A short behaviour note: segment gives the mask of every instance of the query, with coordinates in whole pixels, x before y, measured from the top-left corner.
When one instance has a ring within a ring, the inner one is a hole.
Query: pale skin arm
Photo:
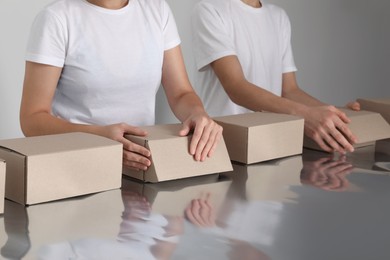
[[[195,160],[202,161],[213,154],[218,143],[222,136],[222,127],[217,124],[207,115],[199,98],[194,91],[189,81],[185,67],[180,46],[178,46],[169,50],[165,51],[162,74],[162,82],[170,107],[178,119],[183,123],[183,127],[179,134],[181,136],[187,136],[193,129],[193,136],[190,145],[190,154],[194,155]]]
[[[26,67],[20,113],[20,122],[23,133],[27,136],[32,136],[50,134],[55,134],[73,132],[84,132],[103,136],[117,141],[123,144],[123,164],[131,168],[138,170],[145,170],[151,165],[150,156],[150,151],[143,147],[131,142],[124,138],[124,134],[131,134],[143,136],[148,133],[138,128],[122,123],[111,125],[103,126],[74,124],[60,118],[56,117],[51,114],[51,106],[54,95],[62,69],[57,67],[30,62],[26,62]]]
[[[309,95],[305,92],[301,90],[296,82],[295,73],[283,73],[282,96],[280,97],[266,90],[247,81],[245,77],[240,64],[236,56],[227,56],[210,63],[213,69],[231,100],[235,103],[254,111],[265,111],[302,116],[305,120],[305,134],[309,137],[316,141],[319,146],[326,151],[330,152],[337,151],[341,153],[352,152],[354,149],[352,145],[356,142],[356,138],[352,133],[348,127],[349,119],[345,114],[333,106],[325,104]],[[356,103],[350,103],[349,107],[358,109]]]

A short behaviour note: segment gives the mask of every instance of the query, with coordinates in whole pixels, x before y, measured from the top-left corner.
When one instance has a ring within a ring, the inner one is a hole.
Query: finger
[[[343,122],[347,124],[350,123],[350,120],[345,113],[338,109],[335,109],[335,112],[338,118],[342,120]]]
[[[197,150],[198,144],[203,134],[204,127],[200,125],[196,125],[195,128],[194,132],[191,139],[190,148],[190,154],[194,156]],[[197,160],[196,157],[195,159]]]
[[[357,142],[358,141],[356,137],[352,132],[348,126],[348,125],[341,123],[337,123],[336,126],[338,130],[343,136],[347,138],[347,139],[351,145],[351,146]]]
[[[202,153],[202,155],[203,161],[207,155],[208,158],[209,157],[211,157],[214,153],[215,150],[217,146],[220,141],[222,134],[222,126],[221,128],[218,124],[217,126],[213,131],[212,135],[211,135],[208,143],[204,149],[204,153]]]
[[[179,133],[179,136],[186,136],[190,133],[191,127],[189,122],[187,121],[186,120],[183,124],[183,126]]]
[[[320,134],[315,134],[312,138],[317,144],[321,149],[327,152],[332,152],[334,151],[330,145],[324,141]]]
[[[139,168],[143,170],[146,170],[151,164],[151,162],[148,158],[136,153],[131,152],[124,150],[123,153],[123,164],[127,166],[132,167]]]
[[[195,160],[200,161],[204,161],[205,158],[210,148],[209,147],[207,151],[204,151],[210,142],[214,142],[214,140],[211,140],[213,132],[210,126],[207,126],[203,128],[202,135],[197,145],[195,153]]]
[[[347,140],[346,136],[344,136],[344,132],[340,131],[342,130],[335,129],[331,131],[330,136],[332,136],[335,141],[336,145],[337,146],[333,146],[335,150],[339,151],[341,153],[345,153],[345,151],[352,152],[354,151],[353,143],[355,143],[351,140]]]
[[[353,102],[349,102],[346,107],[352,110],[356,111],[360,111],[361,108],[360,103],[356,101],[351,101]]]
[[[151,155],[150,151],[146,148],[138,144],[132,142],[125,138],[124,137],[121,141],[123,145],[124,150],[135,153],[137,153],[146,157],[150,157]]]

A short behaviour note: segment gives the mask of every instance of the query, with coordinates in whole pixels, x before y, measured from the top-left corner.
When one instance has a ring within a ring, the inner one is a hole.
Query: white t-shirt
[[[56,116],[75,123],[105,125],[123,122],[133,125],[149,125],[154,124],[155,111],[155,96],[161,82],[163,57],[165,50],[175,47],[181,43],[172,13],[165,0],[130,0],[127,6],[117,10],[106,9],[89,3],[85,0],[58,0],[47,6],[37,17],[33,24],[25,60],[63,68],[52,105],[52,113]]]
[[[291,28],[288,16],[282,8],[263,2],[262,8],[254,8],[244,3],[240,0],[204,0],[196,5],[192,17],[194,48],[194,54],[197,68],[196,85],[208,113],[212,116],[216,116],[245,113],[251,111],[232,102],[224,90],[210,65],[214,61],[227,56],[233,55],[237,56],[247,80],[252,83],[281,97],[282,85],[282,74],[296,70],[291,47]]]

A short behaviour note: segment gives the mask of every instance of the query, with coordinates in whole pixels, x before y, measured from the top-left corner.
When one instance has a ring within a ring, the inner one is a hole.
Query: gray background
[[[292,25],[293,36],[292,41],[295,59],[298,69],[298,81],[303,89],[325,102],[337,105],[342,105],[359,97],[390,97],[390,89],[387,79],[390,72],[390,65],[388,61],[390,57],[390,1],[386,0],[330,0],[324,1],[302,0],[269,0],[285,9],[289,15]],[[1,34],[0,45],[0,139],[12,138],[22,136],[19,125],[19,109],[24,73],[24,54],[26,42],[32,21],[38,11],[52,0],[0,0],[0,30]],[[193,81],[194,64],[191,49],[191,37],[189,16],[192,6],[199,0],[167,0],[173,10],[182,40],[182,47],[190,79]],[[157,123],[164,123],[177,122],[170,111],[162,91],[159,91],[157,98]]]

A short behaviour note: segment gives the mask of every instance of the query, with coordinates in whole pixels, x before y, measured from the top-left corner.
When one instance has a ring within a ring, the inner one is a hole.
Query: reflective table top
[[[234,164],[234,171],[230,172],[155,184],[146,184],[123,177],[122,189],[26,207],[7,200],[5,206],[5,214],[0,216],[0,258],[9,259],[273,259],[281,260],[327,259],[390,259],[390,139],[371,146],[360,148],[348,156],[333,155],[305,149],[302,155],[251,165]]]

